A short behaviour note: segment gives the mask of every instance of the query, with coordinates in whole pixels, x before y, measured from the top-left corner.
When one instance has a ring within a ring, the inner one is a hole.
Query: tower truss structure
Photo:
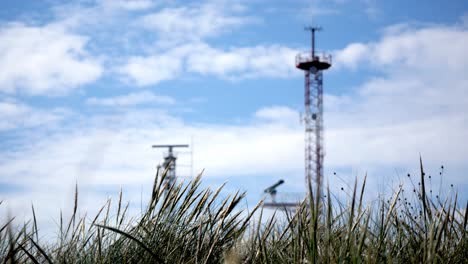
[[[317,27],[308,27],[305,29],[311,32],[312,42],[311,52],[301,53],[296,56],[296,67],[304,72],[304,104],[305,108],[302,120],[305,126],[305,181],[308,191],[310,186],[315,185],[318,192],[321,192],[320,185],[322,187],[324,154],[323,135],[323,71],[331,67],[331,55],[324,53],[315,52],[315,33],[322,29]]]

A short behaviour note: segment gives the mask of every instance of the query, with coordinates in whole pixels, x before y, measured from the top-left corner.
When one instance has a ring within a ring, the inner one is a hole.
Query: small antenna
[[[321,31],[322,29],[322,27],[314,27],[308,26],[304,28],[304,30],[309,31],[311,31],[311,46],[312,44],[311,50],[312,58],[314,58],[315,54],[315,32],[317,31]]]

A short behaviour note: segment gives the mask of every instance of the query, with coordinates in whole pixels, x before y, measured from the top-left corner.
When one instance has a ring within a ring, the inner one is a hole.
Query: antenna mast
[[[307,27],[304,29],[311,32],[311,52],[301,53],[296,56],[296,67],[304,72],[304,100],[305,112],[302,120],[305,126],[305,177],[306,189],[309,190],[313,180],[316,183],[317,195],[320,195],[323,175],[323,162],[324,158],[323,135],[323,78],[322,71],[327,70],[331,65],[331,55],[327,54],[319,54],[315,49],[315,32],[322,29],[319,27]]]

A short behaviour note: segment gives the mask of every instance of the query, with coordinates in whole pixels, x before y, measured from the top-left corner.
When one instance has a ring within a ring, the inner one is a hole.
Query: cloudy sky
[[[30,207],[33,202],[42,223],[58,218],[60,209],[72,209],[74,184],[79,184],[81,211],[93,211],[123,188],[125,200],[132,201],[132,208],[140,208],[141,201],[147,197],[162,152],[151,148],[152,144],[188,143],[194,147],[179,153],[180,174],[185,180],[204,169],[204,185],[217,186],[228,181],[226,191],[247,190],[249,207],[261,199],[264,188],[280,179],[287,181],[278,191],[294,196],[304,191],[303,162],[303,128],[299,121],[303,106],[303,73],[294,67],[295,54],[309,48],[310,35],[302,29],[308,25],[320,25],[325,29],[317,34],[317,47],[333,54],[333,67],[324,74],[325,108],[326,182],[337,192],[358,177],[368,176],[371,197],[402,181],[408,173],[416,175],[421,154],[428,175],[434,175],[431,187],[446,193],[457,191],[466,201],[468,188],[468,116],[468,2],[460,0],[415,2],[370,0],[294,0],[290,1],[242,0],[210,0],[202,1],[154,0],[7,1],[0,2],[0,201],[0,215],[16,215],[20,219],[30,218]]]

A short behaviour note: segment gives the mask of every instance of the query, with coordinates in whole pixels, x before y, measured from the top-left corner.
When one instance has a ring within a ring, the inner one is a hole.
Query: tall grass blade
[[[115,232],[124,236],[134,241],[140,246],[153,257],[156,262],[161,263],[166,263],[156,254],[146,245],[140,240],[133,236],[127,233],[116,228],[111,227],[103,225],[97,224],[95,225],[97,226]]]

